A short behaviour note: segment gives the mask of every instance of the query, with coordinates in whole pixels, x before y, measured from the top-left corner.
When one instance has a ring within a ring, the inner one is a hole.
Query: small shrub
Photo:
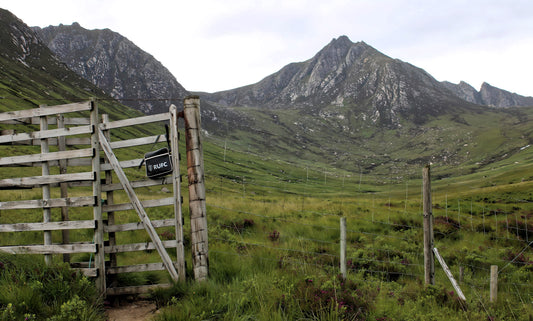
[[[270,241],[275,242],[279,241],[280,236],[280,232],[276,230],[273,230],[273,231],[269,233],[268,237]]]
[[[508,251],[507,251],[503,258],[505,260],[513,263],[514,265],[519,267],[527,265],[533,265],[533,261],[530,261],[529,258],[524,255],[524,253],[516,253],[510,250]]]
[[[246,229],[251,228],[255,225],[255,222],[251,219],[245,219],[242,221],[236,222],[232,222],[224,224],[222,226],[229,230],[233,231],[237,233],[241,233],[245,231]]]
[[[455,232],[460,229],[460,223],[452,218],[439,216],[434,218],[434,229],[435,237],[436,239],[443,238],[449,236]]]
[[[305,318],[314,318],[312,316],[337,314],[339,320],[363,320],[373,307],[372,303],[377,294],[369,291],[364,291],[358,284],[351,280],[344,280],[339,276],[332,280],[325,279],[321,280],[315,280],[311,278],[307,278],[297,283],[294,292],[292,296],[293,304],[297,304]],[[280,298],[280,306],[286,306],[292,303],[285,297]]]

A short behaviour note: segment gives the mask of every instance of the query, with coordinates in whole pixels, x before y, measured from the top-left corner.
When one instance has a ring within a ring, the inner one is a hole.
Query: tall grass
[[[12,255],[0,254],[0,320],[55,320],[59,321],[66,320],[104,320],[103,309],[103,303],[93,283],[83,276],[75,272],[65,265],[45,266],[44,261],[41,256]]]

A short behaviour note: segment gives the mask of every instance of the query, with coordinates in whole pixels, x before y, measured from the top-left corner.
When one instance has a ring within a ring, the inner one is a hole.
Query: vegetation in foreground
[[[40,320],[59,321],[78,320],[93,321],[104,320],[103,313],[103,303],[93,283],[86,277],[71,269],[66,264],[45,265],[42,257],[19,255],[0,254],[0,304],[0,320],[4,321],[27,320]]]

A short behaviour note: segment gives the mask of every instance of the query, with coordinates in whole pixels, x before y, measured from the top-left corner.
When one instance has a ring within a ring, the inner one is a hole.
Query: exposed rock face
[[[454,84],[449,82],[443,82],[442,84],[460,98],[472,103],[494,107],[505,107],[528,106],[533,106],[533,97],[527,97],[491,86],[487,83],[483,83],[479,92],[470,85],[462,81],[458,84]]]
[[[480,90],[480,94],[483,104],[488,106],[501,107],[526,106],[533,106],[533,97],[526,97],[504,90],[497,88],[492,86],[487,83],[483,83]]]
[[[152,56],[142,50],[126,38],[108,29],[100,30],[87,30],[75,23],[71,25],[50,26],[42,29],[35,27],[34,29],[53,52],[72,70],[102,89],[112,97],[145,113],[159,113],[167,111],[170,103],[179,104],[188,93],[165,67]]]
[[[462,81],[458,84],[454,84],[450,82],[444,81],[442,84],[460,98],[472,103],[478,104],[482,104],[481,98],[479,92],[473,87],[466,82]]]
[[[74,91],[85,91],[84,98],[89,94],[95,96],[103,96],[102,91],[69,69],[42,41],[30,27],[7,10],[0,9],[0,72],[2,76],[0,80],[6,87],[11,88],[13,95],[18,96],[21,92],[25,92],[31,88],[32,93],[30,97],[35,100],[43,101],[51,97],[54,104],[58,102],[58,96],[50,93],[60,94],[67,101],[74,98]],[[52,79],[56,79],[60,82],[68,83],[66,87],[58,86]]]
[[[333,40],[311,59],[300,63],[293,63],[255,84],[227,91],[204,95],[206,99],[223,106],[252,106],[268,108],[285,108],[289,107],[306,108],[312,110],[330,105],[357,107],[362,109],[368,119],[387,126],[396,127],[400,125],[400,118],[406,118],[418,122],[423,122],[427,116],[444,113],[452,106],[465,105],[465,102],[449,92],[444,86],[423,70],[401,61],[389,58],[363,42],[352,43],[345,35]]]
[[[0,25],[2,32],[0,33],[1,47],[2,45],[1,55],[9,59],[17,60],[27,67],[31,67],[41,69],[47,65],[53,64],[57,67],[62,67],[62,64],[42,42],[32,30],[23,22],[8,11],[0,8]]]

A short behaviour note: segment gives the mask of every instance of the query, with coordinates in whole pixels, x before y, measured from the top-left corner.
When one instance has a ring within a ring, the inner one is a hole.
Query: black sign
[[[148,178],[159,178],[167,175],[172,173],[172,163],[171,159],[170,154],[167,148],[163,148],[158,150],[145,154],[145,158],[146,174]]]

